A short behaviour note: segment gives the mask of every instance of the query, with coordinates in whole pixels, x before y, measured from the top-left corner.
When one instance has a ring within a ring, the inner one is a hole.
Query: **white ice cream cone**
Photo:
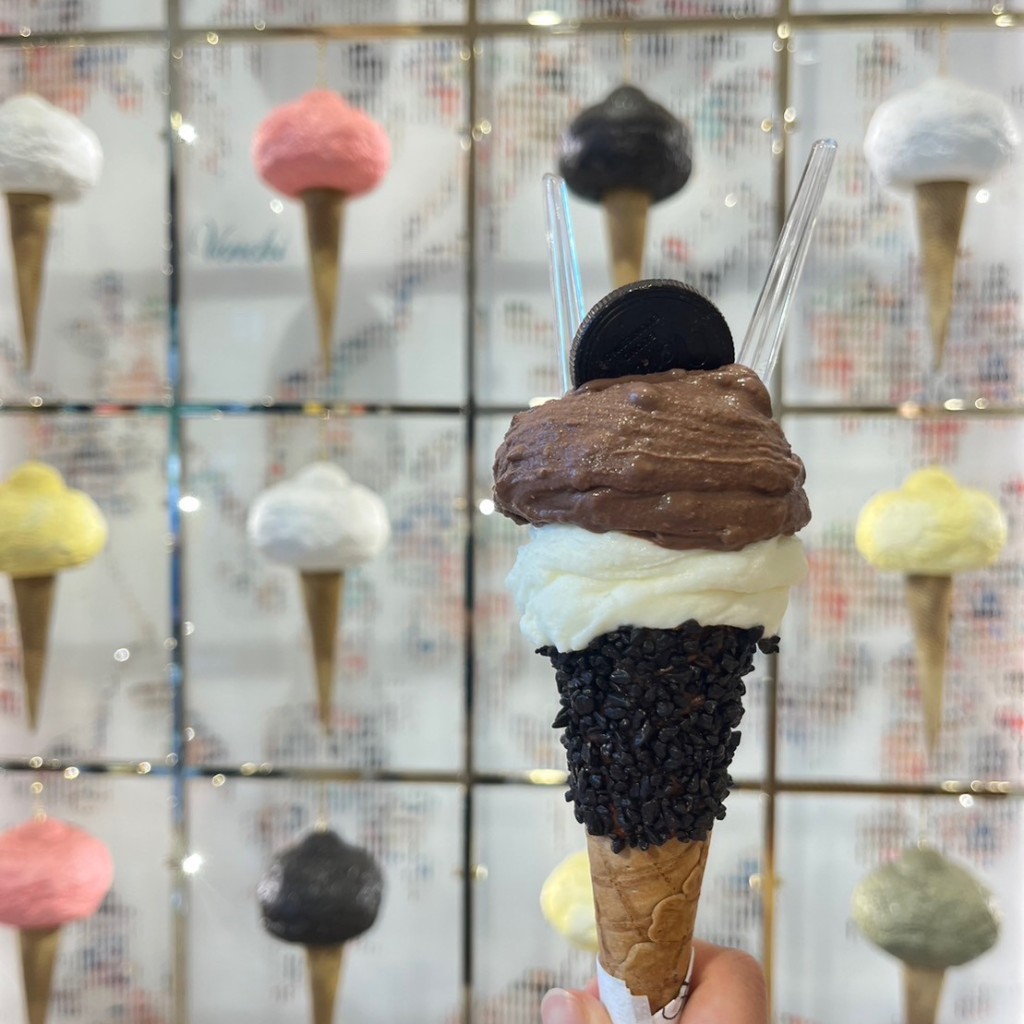
[[[329,727],[331,719],[333,690],[336,661],[336,642],[345,574],[339,571],[314,572],[304,571],[300,573],[307,621],[312,642],[317,684],[318,704],[318,716],[324,727]]]
[[[53,208],[53,199],[49,195],[7,192],[7,201],[23,340],[25,366],[31,367],[35,351],[38,317]]]

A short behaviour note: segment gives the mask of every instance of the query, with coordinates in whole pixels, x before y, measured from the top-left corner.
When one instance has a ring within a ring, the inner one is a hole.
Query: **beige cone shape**
[[[306,945],[307,966],[310,988],[312,1013],[311,1024],[333,1024],[336,999],[338,990],[343,956],[344,945]]]
[[[25,193],[7,193],[7,200],[24,350],[25,367],[31,367],[35,350],[39,306],[52,216],[53,200],[51,196]]]
[[[905,1024],[937,1024],[939,1007],[946,970],[936,970],[903,965]]]
[[[25,996],[27,1011],[27,1024],[46,1024],[51,995],[52,981],[59,945],[60,927],[51,929],[25,930],[20,931],[20,942]]]
[[[634,996],[646,996],[653,1015],[678,996],[689,969],[695,922],[709,842],[682,842],[673,840],[645,851],[629,848],[616,855],[607,837],[587,836],[597,924],[600,962],[606,972],[624,982]]]
[[[648,211],[651,204],[651,195],[645,192],[629,189],[621,189],[607,193],[601,201],[605,211],[613,283],[614,289],[643,279],[643,261]]]
[[[324,572],[301,572],[301,579],[304,603],[312,644],[317,685],[318,705],[318,716],[324,727],[329,727],[332,713],[332,700],[336,659],[336,642],[345,574],[339,571]]]
[[[21,643],[27,715],[30,728],[34,731],[37,726],[44,678],[56,577],[52,574],[47,576],[16,578],[12,580]]]
[[[321,351],[325,375],[329,376],[331,371],[333,327],[340,272],[340,252],[347,194],[331,189],[310,189],[302,193],[301,198],[304,204],[312,286],[317,310]]]
[[[968,184],[964,182],[934,182],[914,186],[921,254],[921,270],[928,312],[935,370],[941,367],[946,346],[954,294],[954,279],[958,248],[964,218]]]
[[[922,704],[926,745],[929,754],[934,754],[940,737],[944,714],[943,704],[946,667],[952,608],[952,576],[929,576],[912,574],[906,576],[906,599],[911,621],[917,655],[918,681]]]

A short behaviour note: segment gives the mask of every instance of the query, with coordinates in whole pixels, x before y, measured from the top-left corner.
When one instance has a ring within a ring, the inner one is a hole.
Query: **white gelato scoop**
[[[60,201],[76,200],[97,183],[103,164],[102,150],[96,134],[75,117],[34,94],[22,94],[0,103],[0,191],[48,196]]]
[[[997,95],[953,79],[937,76],[882,103],[873,114],[864,141],[864,152],[873,173],[882,185],[896,189],[909,189],[919,184],[945,181],[978,184],[987,180],[1007,163],[1020,142],[1020,135],[1012,111]]]

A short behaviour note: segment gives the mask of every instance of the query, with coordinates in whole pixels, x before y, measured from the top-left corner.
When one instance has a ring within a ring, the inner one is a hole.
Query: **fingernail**
[[[541,1015],[543,1024],[582,1024],[583,1018],[578,1001],[574,995],[564,989],[556,988],[547,992],[541,1003]]]

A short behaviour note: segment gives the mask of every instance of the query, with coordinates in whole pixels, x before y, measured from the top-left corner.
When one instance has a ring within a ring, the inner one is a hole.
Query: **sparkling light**
[[[478,507],[480,513],[486,516],[493,514],[495,510],[495,502],[487,497],[479,502]]]
[[[196,512],[201,506],[201,502],[199,498],[192,495],[183,495],[179,500],[178,504],[179,508],[182,512],[189,513]]]
[[[190,875],[195,875],[200,869],[204,862],[203,857],[197,853],[190,853],[183,858],[181,866],[184,873]]]
[[[561,24],[563,20],[562,15],[555,11],[548,9],[539,9],[531,12],[527,15],[527,23],[532,26],[537,27],[552,27]]]

